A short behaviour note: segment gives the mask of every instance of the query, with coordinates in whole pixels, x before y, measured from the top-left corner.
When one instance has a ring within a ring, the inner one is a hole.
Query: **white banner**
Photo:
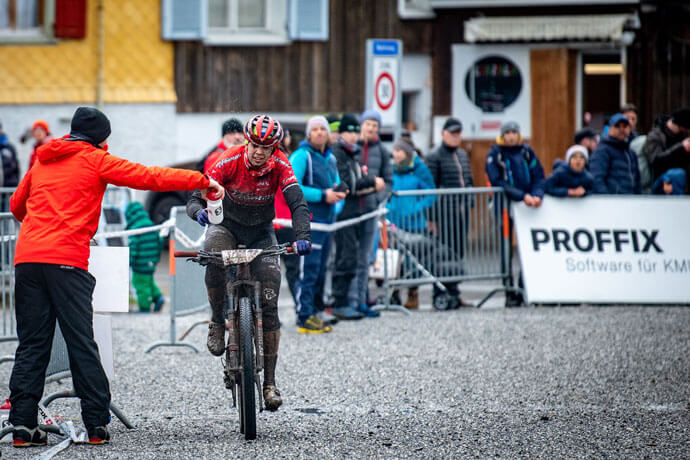
[[[645,303],[690,303],[690,199],[683,197],[626,196],[622,197],[553,198],[546,196],[540,209],[529,208],[521,202],[514,207],[516,233],[528,302]]]
[[[93,308],[95,312],[129,312],[129,247],[108,247],[92,246],[89,261],[89,271],[96,279],[96,284],[93,295]]]

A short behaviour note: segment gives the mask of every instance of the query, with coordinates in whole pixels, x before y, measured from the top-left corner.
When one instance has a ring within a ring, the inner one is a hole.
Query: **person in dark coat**
[[[686,171],[680,168],[671,168],[659,177],[652,187],[651,193],[657,195],[683,195],[686,187]]]
[[[473,187],[474,184],[469,156],[460,146],[462,139],[462,124],[457,118],[448,118],[444,124],[441,135],[442,141],[441,145],[429,154],[425,159],[433,180],[438,188],[456,188]],[[460,196],[440,195],[434,208],[429,212],[428,225],[430,232],[439,238],[441,244],[449,248],[454,257],[459,257],[459,263],[455,266],[461,268],[464,255],[464,241],[468,229],[469,213],[472,203],[468,196]],[[443,283],[446,290],[450,296],[449,309],[453,309],[463,306],[472,306],[462,301],[457,283]],[[434,300],[443,292],[434,284]],[[438,274],[444,276],[454,276],[458,273],[449,273],[446,266],[443,273]],[[450,224],[446,224],[447,219],[451,219]]]
[[[690,107],[676,110],[671,117],[661,116],[656,120],[655,125],[647,135],[642,151],[652,168],[653,180],[658,179],[663,173],[672,168],[683,168],[686,172],[686,177],[690,172]]]
[[[591,192],[593,185],[593,177],[590,172],[586,170],[586,165],[588,158],[588,153],[586,148],[580,145],[573,145],[566,151],[566,162],[559,165],[545,182],[545,192],[550,195],[558,197],[582,197]]]
[[[360,148],[357,143],[361,126],[353,114],[344,114],[339,123],[338,129],[340,134],[333,146],[333,151],[337,161],[338,172],[341,180],[342,189],[349,191],[337,220],[341,221],[361,216],[364,212],[366,201],[362,199],[376,192],[377,184],[380,189],[385,185],[383,178],[363,173],[362,168],[358,160]],[[365,251],[361,247],[363,235],[363,225],[352,225],[336,231],[334,235],[336,246],[335,269],[333,279],[333,293],[335,301],[334,315],[340,319],[347,320],[361,319],[364,315],[358,310],[361,301],[359,297],[350,299],[349,293],[351,284],[357,275],[358,256]]]
[[[612,116],[609,121],[609,133],[607,137],[603,138],[591,156],[590,170],[594,178],[593,194],[641,194],[641,182],[639,169],[636,156],[629,148],[628,138],[630,134],[630,125],[628,119],[622,114],[618,113]]]
[[[490,186],[503,188],[508,200],[518,202],[522,201],[528,206],[537,208],[541,206],[544,193],[544,174],[542,165],[535,153],[530,146],[523,142],[519,126],[516,122],[508,121],[501,126],[500,133],[487,156],[485,167],[488,181]],[[522,294],[507,290],[505,307],[513,307],[522,305],[524,301]],[[508,216],[508,228],[511,235],[513,230],[513,219]],[[506,287],[513,288],[512,275],[505,281]],[[524,286],[521,274],[518,278],[518,288]],[[509,260],[512,261],[512,245],[509,245]],[[501,225],[505,224],[501,220]]]

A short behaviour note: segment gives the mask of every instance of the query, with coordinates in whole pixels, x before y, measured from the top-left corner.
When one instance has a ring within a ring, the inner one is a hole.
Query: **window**
[[[246,45],[260,45],[283,44],[288,42],[286,30],[286,0],[208,0],[208,6],[207,33],[204,41],[209,44]]]
[[[51,23],[53,2],[49,0],[0,0],[0,41],[5,42],[28,42],[45,41],[52,36],[50,29],[46,25]]]

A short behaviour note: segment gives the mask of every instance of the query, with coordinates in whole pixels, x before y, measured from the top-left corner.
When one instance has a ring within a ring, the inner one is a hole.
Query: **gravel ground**
[[[239,432],[237,414],[222,383],[220,360],[205,352],[205,328],[194,329],[188,339],[203,351],[197,354],[186,348],[161,348],[144,355],[147,344],[168,338],[168,315],[113,315],[116,376],[111,385],[113,399],[138,427],[130,432],[116,419],[110,425],[113,441],[107,446],[71,446],[56,458],[186,459],[191,458],[488,458],[689,458],[690,450],[690,309],[679,307],[578,307],[503,309],[498,298],[487,308],[435,313],[428,305],[409,316],[387,311],[381,318],[337,325],[330,335],[298,336],[288,300],[282,296],[281,315],[284,324],[278,378],[285,402],[279,412],[259,414],[257,441],[245,442]],[[3,458],[29,459],[48,448],[19,451],[4,443],[0,447]],[[73,400],[52,403],[52,412],[78,419],[78,404]],[[179,319],[179,331],[205,315]],[[0,380],[8,381],[10,364],[0,365]],[[476,301],[483,287],[469,288],[466,296]],[[0,343],[1,356],[12,351],[11,345]],[[60,441],[51,434],[50,446]],[[52,383],[48,390],[62,388]]]

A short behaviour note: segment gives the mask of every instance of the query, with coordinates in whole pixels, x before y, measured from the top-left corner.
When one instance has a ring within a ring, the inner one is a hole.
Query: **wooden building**
[[[445,117],[455,115],[465,123],[464,140],[471,154],[476,183],[484,183],[483,165],[486,154],[502,122],[512,118],[524,127],[524,133],[549,172],[554,159],[562,156],[586,117],[595,129],[602,129],[605,118],[629,101],[640,108],[639,130],[646,133],[656,115],[690,103],[690,4],[682,1],[613,0],[307,0],[253,2],[264,6],[264,36],[230,27],[237,0],[196,0],[202,9],[198,16],[184,16],[204,23],[183,28],[182,37],[175,32],[175,0],[168,1],[168,12],[167,37],[175,40],[175,84],[178,114],[245,112],[261,111],[308,116],[315,113],[358,111],[364,110],[365,41],[369,38],[397,38],[403,41],[403,120],[415,133],[415,139],[427,150],[436,140]],[[405,75],[417,75],[417,83],[405,89]],[[268,24],[269,17],[286,27]]]

